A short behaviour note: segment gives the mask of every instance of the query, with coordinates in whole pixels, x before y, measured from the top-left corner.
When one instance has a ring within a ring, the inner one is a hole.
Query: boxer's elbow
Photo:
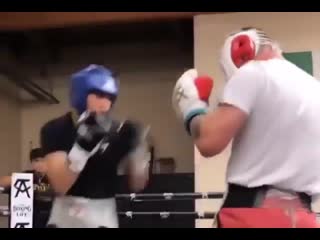
[[[131,191],[135,192],[139,192],[143,191],[146,187],[148,183],[149,179],[149,173],[148,169],[144,169],[143,171],[137,171],[131,170],[129,173],[129,187]]]
[[[196,143],[197,148],[201,155],[206,158],[211,157],[212,157],[219,154],[224,150],[226,146],[223,142],[218,140],[212,141],[209,139],[199,139]]]
[[[228,145],[232,139],[232,136],[228,134],[227,135],[225,131],[220,131],[218,128],[217,131],[204,131],[199,138],[195,141],[195,145],[196,145],[199,151],[202,156],[208,158],[208,157],[212,157],[221,153]]]
[[[145,188],[146,184],[147,183],[131,183],[130,187],[130,191],[136,193],[142,192]]]
[[[52,187],[56,194],[63,195],[67,193],[67,192],[75,182],[78,176],[79,175],[75,173],[70,170],[68,165],[67,154],[64,152],[55,152],[47,155],[45,158],[47,166],[47,176]]]
[[[245,123],[247,118],[247,114],[241,110],[235,107],[226,104],[220,106],[217,110],[206,115],[201,119],[198,136],[195,143],[200,153],[205,157],[211,157],[220,154],[229,144],[232,140],[238,133]]]
[[[142,176],[132,176],[130,180],[129,181],[129,185],[130,191],[135,192],[139,192],[143,191],[146,187],[148,182],[148,177],[144,175]]]

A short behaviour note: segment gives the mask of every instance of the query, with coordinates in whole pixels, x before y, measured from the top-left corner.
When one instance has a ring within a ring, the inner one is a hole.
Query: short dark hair
[[[29,158],[31,163],[32,162],[37,158],[41,158],[45,156],[44,155],[43,152],[41,148],[35,148],[31,150],[30,153]]]

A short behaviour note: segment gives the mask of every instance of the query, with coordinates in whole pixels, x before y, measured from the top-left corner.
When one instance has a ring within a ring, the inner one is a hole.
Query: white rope
[[[198,218],[202,219],[205,218],[205,212],[198,212]]]
[[[130,200],[132,200],[130,201],[135,200],[136,196],[136,194],[135,193],[131,193],[130,196]]]
[[[170,212],[160,212],[160,217],[163,219],[165,219],[169,217],[170,216]]]
[[[172,193],[163,193],[164,198],[167,200],[169,200],[173,198],[174,196],[174,194]]]
[[[207,192],[203,192],[205,193],[202,193],[202,198],[204,199],[208,199],[209,197]]]
[[[130,218],[132,219],[133,215],[133,212],[132,211],[129,211],[125,212],[125,215]]]
[[[223,197],[225,195],[221,192],[203,192],[205,193],[199,192],[193,192],[189,193],[143,193],[137,194],[133,193],[125,194],[116,194],[116,198],[119,199],[124,199],[128,198],[131,200],[143,199],[141,200],[150,199],[156,200],[159,199],[169,200],[176,199],[184,199],[188,198],[193,199],[218,199]]]

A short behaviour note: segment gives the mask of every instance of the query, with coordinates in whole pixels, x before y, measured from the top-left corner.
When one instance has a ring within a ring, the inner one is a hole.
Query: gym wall
[[[0,144],[1,160],[0,175],[10,174],[9,173],[20,168],[20,104],[15,100],[7,95],[10,92],[15,95],[16,90],[12,88],[7,80],[4,76],[0,76],[0,107],[1,111],[0,124]],[[6,87],[6,94],[1,91]]]
[[[28,164],[28,152],[30,148],[30,140],[36,147],[38,144],[40,127],[47,121],[62,114],[68,110],[68,84],[69,74],[91,63],[103,64],[113,69],[119,73],[121,83],[120,94],[115,110],[117,115],[123,117],[130,117],[151,125],[155,148],[155,157],[174,157],[177,162],[177,172],[194,172],[193,155],[193,146],[191,140],[185,132],[181,123],[177,120],[171,105],[171,93],[177,77],[187,68],[192,67],[193,63],[192,51],[186,51],[180,48],[177,43],[157,41],[153,43],[143,43],[117,44],[99,47],[89,46],[81,48],[66,49],[63,53],[61,59],[58,64],[49,66],[47,80],[52,80],[53,88],[53,94],[62,102],[58,105],[37,105],[23,106],[21,114],[21,163],[24,169]],[[35,76],[33,80],[43,85],[43,80]]]
[[[0,146],[1,160],[0,174],[1,176],[9,174],[14,171],[20,168],[20,148],[21,150],[20,141],[20,123],[21,119],[20,110],[20,106],[18,102],[14,100],[18,93],[16,88],[13,87],[5,77],[6,76],[0,75],[0,107],[1,111],[0,124]],[[1,52],[0,61],[6,62],[9,58],[9,52],[4,49],[0,49]],[[0,205],[6,205],[8,202],[8,196],[0,193]],[[7,219],[0,217],[0,228],[7,227]]]
[[[219,52],[221,48],[225,36],[230,32],[246,26],[254,26],[262,28],[272,37],[278,41],[285,52],[304,51],[320,50],[320,33],[319,29],[320,13],[231,13],[220,15],[200,15],[195,17],[194,22],[195,50],[195,66],[201,72],[209,74],[215,78],[216,88],[215,96],[212,99],[212,104],[216,104],[214,100],[221,91],[224,84],[222,76],[218,63]],[[225,191],[225,172],[226,166],[230,152],[230,147],[221,154],[211,159],[205,159],[195,150],[195,181],[196,191]],[[221,200],[198,200],[197,205],[197,211],[217,211],[221,203]],[[201,220],[197,222],[197,227],[210,227],[213,221]],[[319,203],[314,206],[316,211],[320,210]]]
[[[0,92],[0,107],[1,111],[0,124],[0,143],[1,161],[0,174],[1,176],[10,174],[20,168],[20,108],[18,103]],[[2,76],[0,76],[0,83],[1,89],[5,88],[12,90],[9,85],[6,79]],[[0,198],[0,206],[7,205],[8,201],[8,196],[1,193]],[[0,217],[0,228],[7,226],[7,219]]]

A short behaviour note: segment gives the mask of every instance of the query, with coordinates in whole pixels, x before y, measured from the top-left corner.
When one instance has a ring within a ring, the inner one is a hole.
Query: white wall
[[[98,47],[74,48],[64,49],[62,59],[59,64],[49,66],[48,80],[52,81],[53,87],[53,94],[62,102],[58,105],[31,105],[23,107],[21,115],[22,119],[21,124],[22,135],[21,140],[21,164],[25,167],[28,165],[27,154],[30,149],[30,141],[34,146],[38,146],[40,127],[48,120],[58,116],[69,110],[68,101],[68,75],[86,65],[92,63],[101,63],[119,72],[121,84],[120,96],[115,111],[120,117],[130,117],[141,121],[146,124],[151,124],[155,145],[156,157],[174,157],[177,162],[177,172],[193,172],[194,168],[193,159],[193,147],[190,139],[185,132],[179,121],[178,122],[171,107],[171,93],[176,79],[186,68],[191,67],[193,62],[192,51],[187,53],[179,48],[179,45],[173,42],[156,42],[154,43],[141,43],[119,44]],[[35,76],[34,80],[44,85],[43,79]]]
[[[230,32],[246,26],[255,26],[264,29],[270,36],[279,41],[284,51],[293,51],[316,50],[320,50],[320,32],[319,27],[320,17],[320,13],[246,13],[236,13],[213,15],[202,15],[195,17],[194,25],[195,45],[195,65],[200,71],[214,76],[217,87],[217,94],[223,86],[222,73],[219,68],[218,61],[219,52],[221,48],[225,36]],[[196,150],[195,154],[196,191],[223,191],[225,188],[225,171],[230,149],[229,148],[221,154],[211,159],[203,159]],[[202,200],[197,202],[197,210],[216,211],[220,205],[220,201]],[[198,222],[198,227],[207,227],[211,225],[212,221],[206,221],[202,220]]]

